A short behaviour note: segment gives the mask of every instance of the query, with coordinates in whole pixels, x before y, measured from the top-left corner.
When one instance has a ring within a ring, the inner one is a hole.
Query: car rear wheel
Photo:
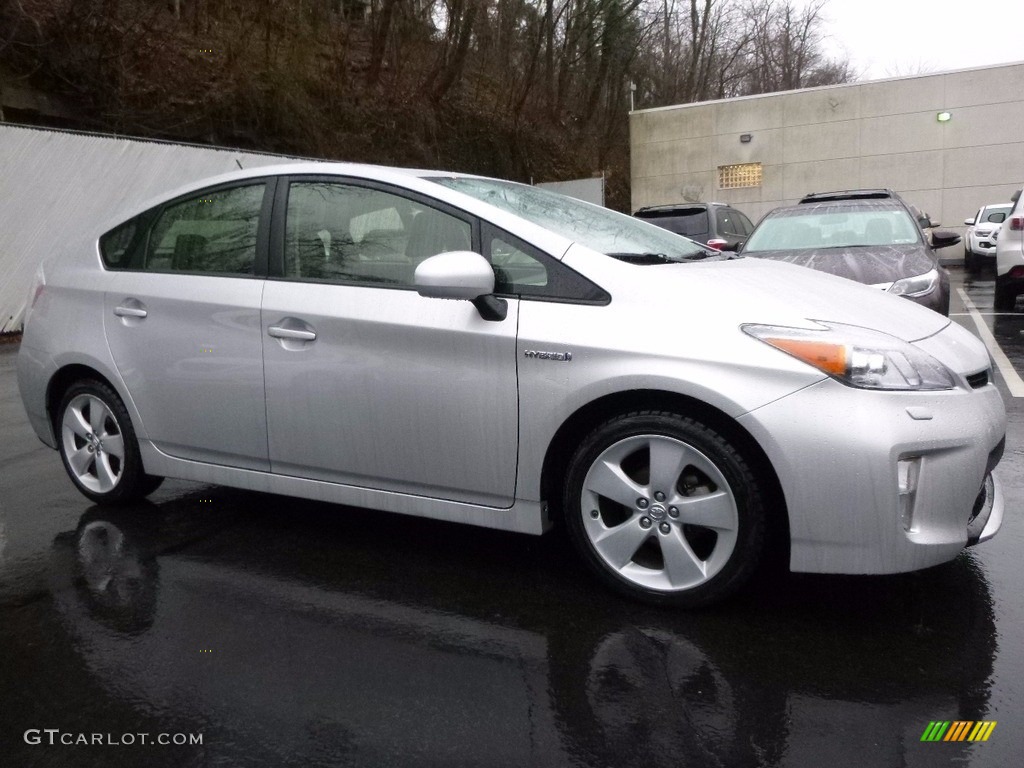
[[[620,593],[648,602],[695,608],[724,598],[740,588],[756,567],[764,548],[766,526],[760,484],[740,451],[721,434],[694,419],[666,412],[642,412],[620,416],[603,423],[585,439],[569,465],[564,501],[568,534],[583,558],[600,579]]]
[[[66,470],[80,492],[92,500],[101,503],[121,503],[138,500],[152,492],[161,484],[162,478],[144,474],[137,441],[127,411],[117,394],[108,385],[92,380],[84,380],[72,385],[64,395],[58,412],[59,450]]]

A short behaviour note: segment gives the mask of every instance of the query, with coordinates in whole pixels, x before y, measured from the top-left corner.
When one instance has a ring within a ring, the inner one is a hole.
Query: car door
[[[150,223],[129,261],[111,274],[111,287],[105,294],[105,333],[114,362],[138,411],[146,434],[161,451],[176,457],[252,469],[269,470],[266,418],[263,403],[263,371],[260,312],[266,256],[266,229],[272,196],[264,179],[209,190],[170,202],[143,218]]]
[[[472,249],[479,241],[479,226],[472,218],[420,197],[365,182],[297,177],[279,191],[275,209],[272,268],[278,275],[267,280],[262,315],[270,462],[273,472],[363,487],[501,507],[510,507],[515,491],[518,422],[516,348],[518,300],[509,299],[506,319],[487,322],[470,302],[422,298],[412,287],[416,263],[439,252]]]

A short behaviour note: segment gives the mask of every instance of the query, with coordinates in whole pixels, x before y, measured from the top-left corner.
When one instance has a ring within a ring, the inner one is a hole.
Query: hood
[[[924,274],[935,268],[936,264],[923,245],[919,244],[881,245],[820,249],[804,249],[760,252],[755,254],[749,254],[747,258],[754,258],[788,262],[870,285],[882,283],[891,283],[899,279]]]
[[[950,322],[945,316],[911,301],[847,279],[781,262],[750,258],[716,261],[640,266],[604,259],[596,263],[582,250],[575,247],[566,254],[564,262],[586,274],[609,290],[613,302],[635,302],[641,304],[646,324],[668,324],[697,331],[724,324],[735,328],[744,323],[768,324],[792,327],[810,327],[813,320],[838,322],[881,331],[910,342],[928,337],[944,329]]]

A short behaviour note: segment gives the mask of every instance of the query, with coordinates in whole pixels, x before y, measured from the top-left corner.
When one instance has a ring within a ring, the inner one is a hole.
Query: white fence
[[[20,330],[30,283],[40,261],[59,250],[68,234],[93,227],[116,216],[118,212],[193,181],[233,170],[281,163],[281,156],[0,124],[0,333]]]

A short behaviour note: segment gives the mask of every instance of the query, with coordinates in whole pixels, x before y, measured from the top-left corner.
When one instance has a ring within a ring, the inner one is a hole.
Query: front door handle
[[[311,341],[315,340],[317,336],[314,330],[308,329],[290,328],[278,325],[268,327],[268,333],[271,337],[283,339],[303,341]]]
[[[124,306],[117,306],[113,311],[114,315],[120,317],[142,318],[146,318],[148,314],[147,310],[138,307]]]

